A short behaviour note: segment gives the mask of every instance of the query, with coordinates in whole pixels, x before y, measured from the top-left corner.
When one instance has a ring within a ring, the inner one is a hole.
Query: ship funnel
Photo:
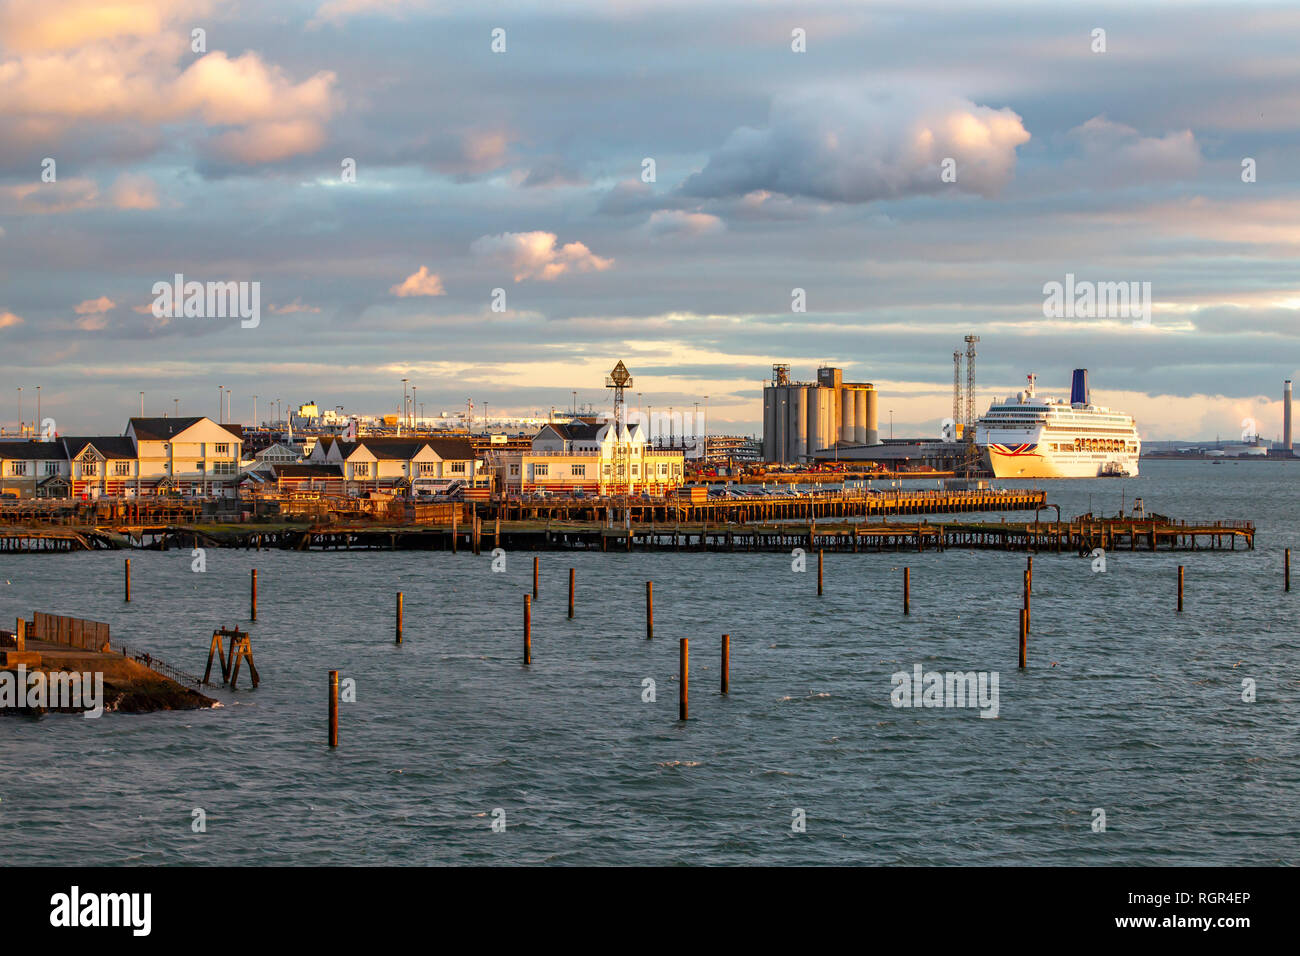
[[[1089,404],[1088,373],[1087,369],[1074,369],[1073,373],[1071,395],[1071,404]]]

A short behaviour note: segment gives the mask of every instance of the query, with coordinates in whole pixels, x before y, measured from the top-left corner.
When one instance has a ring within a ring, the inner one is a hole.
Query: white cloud
[[[700,212],[689,212],[682,210],[656,210],[643,227],[653,237],[679,237],[686,238],[721,232],[725,230],[725,225],[717,216]]]
[[[401,283],[393,285],[389,290],[390,294],[398,297],[437,296],[446,295],[440,277],[436,274],[429,273],[427,266],[421,266],[418,271],[410,275]]]
[[[513,271],[516,282],[531,278],[546,281],[552,281],[569,272],[603,271],[612,267],[615,260],[594,255],[582,242],[571,242],[557,248],[557,237],[553,232],[533,231],[525,233],[504,233],[494,236],[484,236],[474,240],[470,248],[473,255],[505,265]]]
[[[995,195],[1014,173],[1017,147],[1030,139],[1019,115],[1007,108],[993,109],[961,98],[916,94],[892,97],[836,92],[775,99],[767,129],[740,128],[710,157],[704,169],[688,178],[682,188],[685,194],[706,197],[741,196],[758,190],[852,204],[956,189],[985,196]],[[947,157],[957,161],[957,182],[941,182],[940,165]]]
[[[0,311],[0,329],[15,327],[24,323],[23,319],[12,312],[4,311]]]

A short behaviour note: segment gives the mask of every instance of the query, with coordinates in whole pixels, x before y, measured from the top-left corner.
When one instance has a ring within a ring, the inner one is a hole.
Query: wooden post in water
[[[328,737],[329,747],[338,747],[338,720],[339,672],[332,669],[329,673]]]
[[[647,640],[652,639],[653,635],[653,585],[652,581],[646,581],[646,636]]]
[[[524,665],[531,665],[531,595],[526,594],[524,598],[524,652],[523,661]]]
[[[1178,569],[1177,608],[1178,612],[1183,612],[1184,594],[1184,566],[1179,564]]]
[[[400,590],[396,595],[395,643],[401,644],[403,640],[404,606],[404,594]]]
[[[910,616],[910,567],[905,567],[903,579],[903,613]]]
[[[729,644],[730,640],[729,635],[724,634],[722,637],[721,654],[721,695],[729,695]]]
[[[1032,579],[1030,570],[1024,571],[1024,596],[1023,609],[1025,613],[1025,626],[1027,632],[1030,629],[1031,623],[1031,599]]]
[[[1285,591],[1290,592],[1290,548],[1285,549],[1284,564],[1284,571]]]
[[[685,722],[688,718],[689,657],[689,642],[687,638],[680,638],[679,643],[679,719]]]
[[[251,569],[250,582],[250,619],[254,621],[257,619],[257,568]]]
[[[1032,591],[1033,559],[1031,555],[1027,557],[1027,562],[1026,569],[1028,577],[1028,585]]]
[[[818,567],[817,592],[819,596],[823,596],[823,552],[820,548],[817,553],[818,555]]]
[[[1027,644],[1028,622],[1028,611],[1022,607],[1019,612],[1019,668],[1024,669],[1027,664]]]
[[[575,588],[575,569],[570,567],[569,574],[568,616],[571,620],[574,616]]]
[[[539,557],[534,555],[533,566],[533,588],[532,595],[535,600],[539,595]]]
[[[131,601],[131,559],[125,559],[124,574],[124,599],[127,604]]]

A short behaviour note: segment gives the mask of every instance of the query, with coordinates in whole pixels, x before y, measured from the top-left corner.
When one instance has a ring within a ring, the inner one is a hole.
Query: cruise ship
[[[1069,404],[1053,398],[1039,398],[1035,391],[1035,375],[1029,373],[1027,388],[1004,401],[995,400],[976,424],[975,440],[984,450],[987,465],[997,478],[1082,478],[1137,475],[1141,442],[1133,416],[1090,403],[1087,369],[1075,369]]]

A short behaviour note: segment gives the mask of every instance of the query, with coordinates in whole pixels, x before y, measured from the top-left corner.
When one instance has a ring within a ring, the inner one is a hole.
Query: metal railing
[[[148,653],[135,651],[123,644],[118,644],[117,649],[122,655],[139,663],[151,670],[180,684],[191,684],[197,686],[202,685],[202,678],[169,664]]]

